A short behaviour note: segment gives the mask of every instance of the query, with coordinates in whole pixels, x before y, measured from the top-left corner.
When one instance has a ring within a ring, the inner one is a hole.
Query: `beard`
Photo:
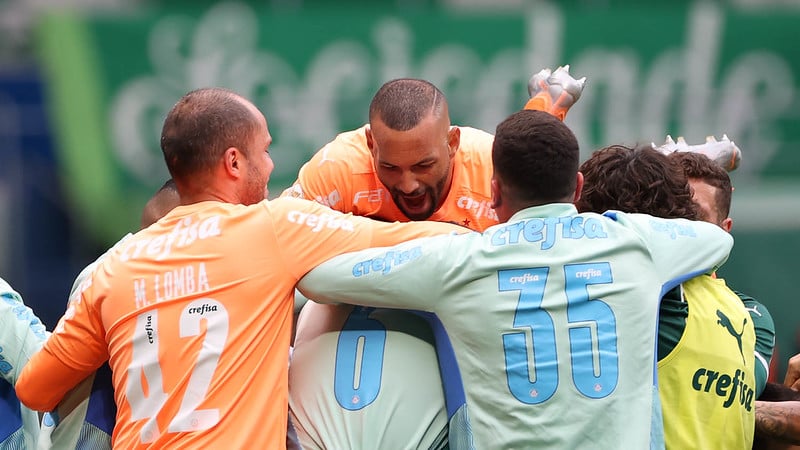
[[[409,195],[402,192],[396,189],[391,189],[390,192],[393,199],[398,208],[406,217],[413,221],[423,221],[429,219],[435,212],[439,206],[447,179],[445,176],[433,187],[427,186]],[[430,202],[424,209],[420,208],[411,209],[407,203],[407,197],[421,197],[421,202]]]

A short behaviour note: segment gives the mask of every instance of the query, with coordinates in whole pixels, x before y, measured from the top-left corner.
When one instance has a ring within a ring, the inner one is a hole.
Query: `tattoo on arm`
[[[769,438],[796,445],[800,445],[800,401],[772,402],[756,401],[756,411],[755,430],[757,436],[762,437]]]

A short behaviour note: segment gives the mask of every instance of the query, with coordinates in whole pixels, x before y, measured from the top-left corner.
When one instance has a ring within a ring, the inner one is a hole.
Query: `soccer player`
[[[15,391],[15,385],[23,367],[35,352],[39,350],[47,336],[45,327],[36,315],[25,305],[21,296],[4,280],[0,278],[0,449],[32,449],[36,447],[39,431],[39,418],[36,412],[20,404]]]
[[[455,222],[479,232],[499,221],[490,205],[491,149],[493,137],[490,133],[464,126],[451,126],[447,100],[437,87],[425,80],[404,78],[387,82],[374,95],[369,108],[369,123],[355,130],[342,133],[321,149],[300,169],[297,181],[281,195],[312,199],[340,211],[390,221],[429,220]],[[530,99],[526,105],[526,109],[541,109],[563,119],[582,91],[585,79],[576,80],[569,75],[568,65],[551,73],[547,68],[532,77],[529,84]]]
[[[71,391],[65,397],[54,412],[44,414],[38,446],[39,449],[91,449],[96,450],[111,449],[111,441],[117,408],[115,404],[111,372],[108,364],[103,364],[97,372],[90,375]],[[144,206],[141,217],[140,229],[147,228],[180,204],[179,194],[172,180],[167,180]],[[107,254],[113,253],[115,247],[126,241],[132,234],[128,233],[112,248],[83,269],[76,278],[70,291],[68,306],[79,300],[81,287]]]
[[[660,303],[658,333],[658,385],[664,420],[664,435],[667,448],[748,448],[752,446],[756,391],[754,360],[755,334],[752,321],[739,298],[722,281],[703,274],[666,293]],[[644,213],[666,218],[700,219],[699,207],[692,196],[692,190],[682,167],[674,160],[649,147],[636,148],[614,145],[595,152],[580,166],[586,180],[577,207],[579,211],[604,211],[612,209],[633,213]],[[704,156],[694,153],[681,153],[681,155],[698,155],[713,163]],[[653,167],[665,167],[657,171]]]
[[[306,275],[297,286],[310,298],[324,303],[346,301],[354,304],[418,309],[435,313],[443,323],[453,345],[463,379],[467,412],[476,448],[646,448],[650,445],[656,316],[661,291],[697,273],[709,272],[726,259],[733,239],[716,225],[679,219],[668,220],[622,212],[578,214],[572,203],[580,194],[583,178],[578,171],[579,150],[576,138],[564,124],[547,113],[523,110],[510,116],[497,127],[492,153],[492,204],[501,223],[481,233],[416,240],[396,247],[352,253],[331,259]]]
[[[301,312],[290,370],[290,416],[304,449],[345,448],[437,448],[448,443],[447,423],[450,418],[458,429],[464,393],[447,338],[439,323],[429,315],[423,318],[401,310],[308,304]],[[426,80],[397,79],[382,85],[371,102],[368,126],[339,135],[302,168],[297,182],[285,195],[304,195],[341,211],[389,220],[434,220],[455,222],[481,232],[497,220],[489,204],[492,135],[472,128],[451,126],[446,98],[440,90]],[[565,66],[553,72],[546,68],[530,78],[527,108],[544,110],[563,120],[569,107],[579,98],[585,80],[573,80]],[[359,338],[365,343],[364,352],[359,351]],[[421,211],[412,203],[425,203]]]
[[[666,293],[660,303],[658,335],[658,385],[662,407],[666,448],[751,448],[753,440],[756,387],[754,360],[755,337],[753,323],[738,296],[726,286],[723,280],[701,275]],[[618,144],[597,151],[580,167],[585,179],[584,189],[577,205],[579,211],[605,211],[611,209],[634,213],[644,213],[666,218],[701,219],[700,208],[692,196],[692,191],[683,168],[673,160],[649,147],[633,149]],[[696,153],[681,153],[682,157],[700,156],[713,165],[707,157]],[[724,169],[715,167],[725,175]],[[657,171],[653,167],[665,167]]]
[[[69,390],[107,361],[112,369],[117,412],[112,445],[122,448],[248,448],[254,445],[266,448],[285,448],[287,425],[288,355],[294,287],[298,279],[320,262],[345,251],[392,244],[417,237],[454,231],[458,227],[441,223],[383,223],[336,212],[316,203],[297,199],[265,200],[267,184],[273,165],[268,152],[271,139],[264,116],[252,103],[232,92],[215,87],[193,91],[181,98],[166,116],[160,143],[167,166],[179,193],[181,204],[159,221],[129,238],[101,261],[42,349],[30,359],[16,385],[21,402],[35,410],[50,411]]]
[[[729,175],[723,167],[703,154],[695,152],[688,153],[682,152],[669,153],[669,157],[675,161],[682,167],[692,189],[693,198],[699,209],[699,219],[714,223],[729,233],[733,225],[733,219],[729,216],[733,189]],[[750,316],[750,320],[754,327],[756,339],[755,348],[755,382],[754,386],[756,398],[760,396],[763,391],[769,377],[769,366],[773,351],[775,339],[775,329],[774,322],[766,306],[749,296],[734,290],[741,300]]]
[[[309,301],[301,311],[289,375],[291,422],[304,449],[331,449],[336,448],[373,449],[429,449],[446,448],[448,423],[433,334],[425,319],[409,311],[369,308],[345,305],[321,305]]]
[[[307,448],[342,448],[355,446],[363,448],[428,448],[443,443],[445,419],[454,417],[464,400],[459,377],[445,334],[434,317],[426,316],[438,332],[434,335],[425,321],[404,311],[311,305],[301,313],[304,318],[297,326],[297,340],[289,374],[291,415],[300,441]],[[297,183],[283,195],[305,196],[344,212],[390,220],[434,220],[452,222],[480,231],[497,222],[494,211],[489,207],[492,135],[474,128],[451,126],[446,98],[438,88],[425,80],[401,79],[386,82],[371,101],[368,125],[339,135],[301,168]],[[552,72],[546,68],[530,78],[527,108],[544,110],[563,120],[568,110],[580,96],[585,79],[574,80],[567,65]],[[363,366],[376,368],[359,379],[341,368],[352,351],[350,336],[376,336],[384,351],[364,354]],[[363,392],[374,389],[370,402],[342,401],[345,392],[353,392],[363,401]],[[425,202],[424,211],[414,212],[413,202]],[[403,359],[410,354],[421,355],[412,364]],[[373,382],[355,390],[363,380]],[[438,354],[433,350],[434,339],[438,344]],[[442,373],[436,368],[437,355]],[[343,381],[350,374],[349,386]]]

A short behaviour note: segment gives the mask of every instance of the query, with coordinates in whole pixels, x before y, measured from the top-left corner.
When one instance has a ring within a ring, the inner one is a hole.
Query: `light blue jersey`
[[[36,351],[40,349],[47,336],[45,327],[35,314],[24,304],[20,295],[5,281],[0,278],[0,449],[31,449],[35,448],[39,431],[39,422],[38,413],[22,406],[17,398],[13,387],[24,365]]]
[[[463,379],[469,422],[476,448],[608,448],[645,449],[650,447],[657,311],[661,294],[684,280],[717,268],[727,257],[733,243],[731,236],[715,225],[678,219],[666,220],[644,215],[615,212],[578,214],[572,204],[553,204],[520,210],[510,221],[477,233],[420,239],[387,249],[372,249],[336,257],[310,272],[298,286],[305,295],[318,301],[416,309],[433,312],[439,317],[449,335]]]
[[[447,441],[447,419],[444,396],[434,345],[435,338],[425,319],[409,311],[332,305],[321,305],[309,302],[301,312],[289,374],[289,393],[290,417],[303,449],[442,449]]]

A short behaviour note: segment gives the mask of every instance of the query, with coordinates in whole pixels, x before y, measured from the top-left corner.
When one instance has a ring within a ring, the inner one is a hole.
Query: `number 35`
[[[558,364],[568,359],[557,357],[554,325],[552,316],[542,306],[549,267],[498,271],[498,291],[521,291],[513,322],[513,327],[530,330],[532,345],[533,364],[529,363],[528,339],[524,331],[503,334],[503,341],[508,387],[514,397],[525,404],[539,404],[551,398],[558,386]],[[604,398],[614,391],[618,381],[618,360],[616,323],[613,311],[608,304],[599,299],[589,299],[587,285],[609,283],[613,281],[610,264],[606,263],[564,265],[567,321],[569,325],[570,361],[573,384],[581,394],[590,398]],[[535,381],[531,381],[530,366],[534,367]]]

